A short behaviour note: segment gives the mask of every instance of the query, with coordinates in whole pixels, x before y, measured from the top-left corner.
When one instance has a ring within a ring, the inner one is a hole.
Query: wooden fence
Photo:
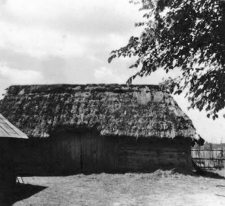
[[[220,169],[224,168],[225,164],[225,156],[224,151],[223,149],[213,150],[208,150],[194,149],[190,152],[192,153],[192,158],[195,163],[201,168],[212,170],[210,169]]]

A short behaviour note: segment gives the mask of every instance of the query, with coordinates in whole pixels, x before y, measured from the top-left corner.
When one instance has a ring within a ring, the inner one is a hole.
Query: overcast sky
[[[138,10],[138,5],[129,4],[129,0],[38,0],[0,0],[0,94],[4,93],[4,89],[11,85],[20,84],[44,84],[67,83],[75,84],[96,83],[125,83],[129,76],[136,72],[127,68],[132,63],[132,59],[116,59],[110,64],[107,62],[110,52],[123,46],[127,43],[130,36],[139,34],[140,30],[134,27],[134,23],[141,19],[141,14]],[[191,110],[187,110],[188,104],[186,100],[181,96],[175,98],[180,106],[193,121],[198,133],[208,141],[219,142],[221,141],[225,142],[225,119],[221,116],[218,120],[214,121],[206,118],[206,114]],[[156,84],[160,82],[165,75],[163,71],[159,71],[151,77],[143,79],[138,79],[133,83],[144,84]],[[176,76],[176,71],[172,71],[169,75]]]

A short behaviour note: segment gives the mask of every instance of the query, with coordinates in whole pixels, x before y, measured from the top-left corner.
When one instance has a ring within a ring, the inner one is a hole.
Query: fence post
[[[220,169],[225,168],[224,149],[216,149],[214,150],[210,148],[208,149],[204,149],[202,150],[198,149],[192,150],[192,158],[198,166],[202,168],[215,169]]]

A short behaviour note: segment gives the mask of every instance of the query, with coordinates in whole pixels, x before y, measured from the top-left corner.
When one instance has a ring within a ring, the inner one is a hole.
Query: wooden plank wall
[[[129,138],[120,139],[120,141],[118,152],[118,168],[122,171],[130,170],[131,171],[136,171],[149,172],[154,171],[157,169],[171,169],[176,168],[180,170],[192,170],[191,155],[191,148],[190,141],[182,139],[181,140],[159,139],[149,139],[141,138],[137,140]]]
[[[81,134],[77,133],[67,133],[60,133],[56,135],[52,141],[51,148],[51,154],[53,157],[52,163],[55,171],[58,169],[60,173],[65,173],[63,174],[69,173],[73,174],[74,173],[97,173],[105,171],[106,172],[112,170],[115,164],[115,154],[114,150],[116,141],[112,136],[107,138],[99,136],[97,133],[85,133]]]
[[[189,140],[152,139],[142,138],[137,139],[129,137],[103,137],[94,132],[77,133],[71,132],[60,132],[52,138],[44,139],[36,139],[11,141],[9,145],[15,161],[17,165],[18,170],[21,175],[64,175],[82,173],[95,173],[106,172],[110,173],[119,172],[151,172],[157,169],[170,169],[174,168],[191,169],[191,148]]]

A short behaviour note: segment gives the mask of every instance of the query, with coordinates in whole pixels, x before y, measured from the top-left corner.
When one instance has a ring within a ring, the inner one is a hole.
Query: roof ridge
[[[137,91],[144,89],[146,89],[146,92],[153,90],[157,90],[162,91],[162,90],[159,85],[146,85],[148,84],[142,85],[137,85],[117,84],[48,84],[50,85],[46,84],[41,85],[13,85],[6,89],[7,90],[6,95],[21,95],[31,93],[61,93],[70,92],[87,91],[91,91],[104,92],[108,91],[118,93],[130,92]]]

